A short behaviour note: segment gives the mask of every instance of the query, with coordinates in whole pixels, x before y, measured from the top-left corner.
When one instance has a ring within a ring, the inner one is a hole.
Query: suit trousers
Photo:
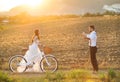
[[[94,72],[95,71],[98,71],[98,63],[96,57],[97,49],[96,45],[95,47],[90,47],[90,53],[91,63],[93,67]]]

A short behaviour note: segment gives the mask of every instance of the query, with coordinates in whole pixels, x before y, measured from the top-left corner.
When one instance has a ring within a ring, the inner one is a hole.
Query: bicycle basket
[[[45,46],[43,49],[45,54],[48,55],[46,54],[51,54],[52,52],[52,48]]]

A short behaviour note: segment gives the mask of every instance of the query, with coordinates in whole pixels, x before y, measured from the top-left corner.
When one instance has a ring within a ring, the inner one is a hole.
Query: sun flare
[[[29,6],[34,7],[39,5],[42,4],[43,0],[24,0],[23,3]]]
[[[46,0],[0,0],[0,11],[8,11],[13,8],[20,5],[26,5],[32,8],[34,8],[38,6],[43,4],[45,1]]]

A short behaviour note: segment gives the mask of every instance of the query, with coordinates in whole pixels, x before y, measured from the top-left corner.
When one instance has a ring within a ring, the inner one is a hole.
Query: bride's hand
[[[27,51],[29,49],[25,47],[21,49],[23,50],[21,51]]]
[[[81,34],[84,36],[87,34],[84,32]]]
[[[39,48],[42,49],[44,48],[44,45],[39,45]]]

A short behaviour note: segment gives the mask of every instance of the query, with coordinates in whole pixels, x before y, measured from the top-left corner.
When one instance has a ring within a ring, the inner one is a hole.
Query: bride
[[[32,38],[32,43],[33,44],[29,45],[29,48],[26,53],[24,57],[27,61],[27,65],[29,66],[33,66],[32,67],[27,69],[26,71],[29,72],[41,72],[40,68],[39,63],[42,58],[42,53],[39,48],[40,45],[41,47],[40,42],[39,30],[37,28],[34,32],[34,34]],[[21,72],[22,68],[20,65],[17,69],[18,72]],[[22,62],[25,62],[23,60],[19,63],[22,64]]]

